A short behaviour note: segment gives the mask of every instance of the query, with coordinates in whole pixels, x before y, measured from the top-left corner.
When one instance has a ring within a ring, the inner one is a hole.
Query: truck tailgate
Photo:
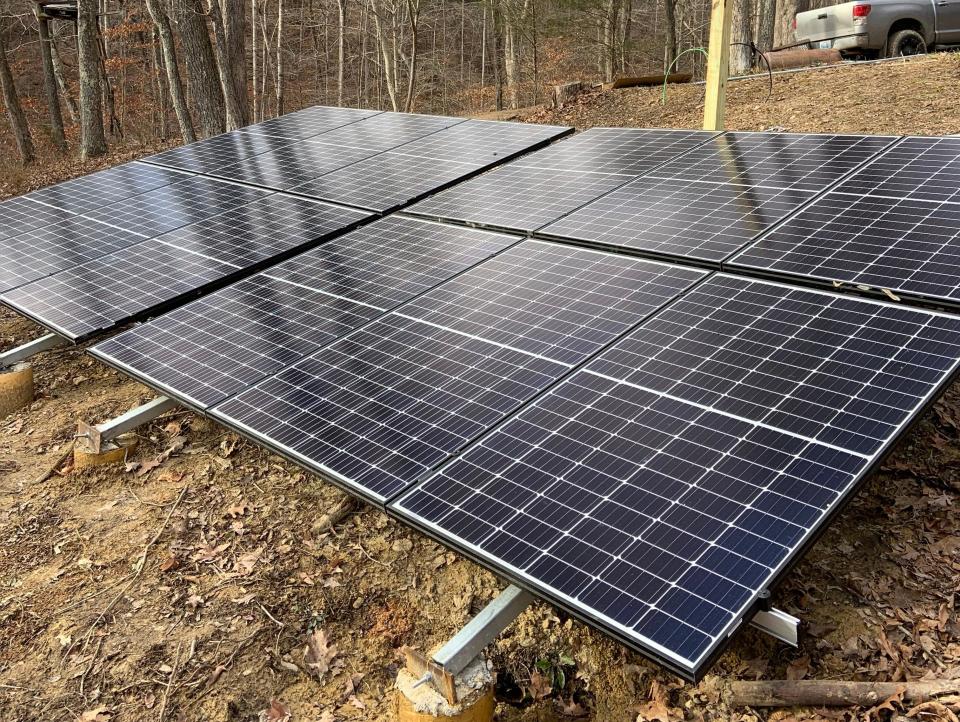
[[[857,32],[853,22],[853,10],[854,2],[848,2],[833,6],[798,13],[796,17],[796,30],[795,34],[797,42],[811,42],[815,47],[821,41],[844,36],[852,35]]]

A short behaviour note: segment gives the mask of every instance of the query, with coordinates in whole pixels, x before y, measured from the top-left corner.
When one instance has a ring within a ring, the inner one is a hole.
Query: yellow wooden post
[[[708,130],[722,130],[724,126],[725,100],[726,85],[728,76],[733,0],[712,0],[711,20],[709,40],[703,129]]]

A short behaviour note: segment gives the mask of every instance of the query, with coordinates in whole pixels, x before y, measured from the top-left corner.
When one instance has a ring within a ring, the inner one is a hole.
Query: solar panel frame
[[[836,497],[812,529],[789,549],[788,554],[776,564],[769,578],[741,608],[741,612],[715,634],[713,644],[692,664],[657,643],[640,643],[628,630],[597,616],[571,598],[565,597],[543,583],[454,534],[448,533],[432,522],[403,507],[403,501],[416,495],[420,489],[473,450],[481,448],[482,442],[512,422],[522,419],[525,412],[535,411],[538,403],[560,388],[565,382],[556,384],[475,441],[457,457],[443,465],[437,472],[387,502],[388,513],[488,568],[560,607],[590,625],[599,627],[625,645],[656,661],[687,680],[699,681],[706,669],[723,653],[730,636],[764,606],[763,592],[776,587],[810,548],[901,439],[913,423],[926,412],[947,387],[960,376],[960,355],[936,383],[930,386],[920,401],[902,420],[885,442],[856,473],[853,479]],[[673,302],[681,304],[686,296],[712,279],[727,278],[746,284],[765,284],[803,293],[805,289],[775,282],[720,274],[713,274]],[[911,309],[902,310],[947,320],[957,324],[958,318],[947,314]],[[863,303],[899,310],[900,307],[871,300],[859,299]],[[479,479],[471,480],[465,477],[462,483],[474,488],[480,483]],[[580,368],[575,375],[588,372],[588,364]],[[842,299],[850,298],[836,294],[827,294]],[[656,392],[648,391],[648,395],[657,396]],[[520,450],[513,449],[514,456]]]

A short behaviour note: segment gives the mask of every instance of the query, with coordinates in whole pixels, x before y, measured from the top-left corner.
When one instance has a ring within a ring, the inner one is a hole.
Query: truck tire
[[[894,33],[889,37],[886,52],[886,57],[894,57],[918,55],[926,53],[926,44],[924,38],[919,32],[909,29],[903,29]]]

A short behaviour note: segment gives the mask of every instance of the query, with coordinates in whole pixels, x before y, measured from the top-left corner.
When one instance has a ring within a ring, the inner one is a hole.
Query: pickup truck
[[[798,13],[793,21],[796,46],[838,49],[844,56],[891,57],[919,54],[938,46],[960,45],[960,0],[870,0],[866,2],[859,0]]]

